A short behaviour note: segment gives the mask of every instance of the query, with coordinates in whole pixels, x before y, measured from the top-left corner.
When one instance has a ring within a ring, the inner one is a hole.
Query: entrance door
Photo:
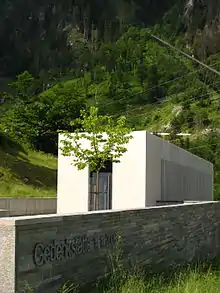
[[[89,179],[89,211],[98,210],[108,210],[112,208],[112,163],[110,162],[106,162],[106,164],[105,168],[101,169],[99,173],[98,188],[97,187],[97,173],[95,172],[90,172]]]
[[[112,208],[112,173],[99,173],[99,184],[98,193],[97,190],[97,174],[95,173],[91,173],[90,178],[90,183],[89,204],[89,209],[90,211],[95,210],[107,210]]]

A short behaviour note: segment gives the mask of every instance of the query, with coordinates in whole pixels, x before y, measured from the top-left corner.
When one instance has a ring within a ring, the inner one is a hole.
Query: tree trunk
[[[96,174],[96,187],[95,200],[94,204],[95,208],[95,210],[98,210],[99,208],[99,171],[97,171]]]

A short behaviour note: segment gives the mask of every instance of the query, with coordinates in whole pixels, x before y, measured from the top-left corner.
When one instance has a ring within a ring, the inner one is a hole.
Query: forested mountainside
[[[187,35],[188,39],[190,43],[194,44],[194,49],[198,55],[204,58],[208,55],[214,54],[219,51],[220,45],[220,32],[219,28],[220,22],[220,2],[217,0],[187,0],[185,7],[185,20]]]
[[[220,113],[219,94],[220,76],[215,74],[155,41],[151,36],[155,35],[220,71],[220,2],[216,0],[95,0],[35,1],[19,0],[1,0],[0,7],[0,80],[1,104],[0,129],[3,134],[21,145],[45,152],[57,154],[57,130],[62,129],[73,131],[70,122],[79,116],[80,109],[96,104],[101,112],[115,116],[126,115],[129,125],[136,129],[145,129],[155,132],[167,131],[172,141],[214,163],[215,169],[216,195],[220,190],[220,144],[219,131]],[[187,132],[191,134],[189,139],[179,138],[179,132]]]
[[[80,39],[82,33],[84,40],[98,39],[109,42],[114,41],[118,38],[123,31],[125,26],[130,25],[149,26],[161,24],[163,28],[169,35],[184,33],[187,37],[188,42],[194,45],[197,53],[203,57],[217,52],[220,41],[219,27],[220,23],[219,15],[220,9],[218,0],[157,0],[153,1],[135,0],[70,0],[60,1],[56,0],[52,1],[32,1],[22,0],[18,1],[2,0],[0,4],[0,38],[1,42],[0,53],[0,74],[10,76],[29,69],[33,74],[38,74],[44,70],[57,69],[58,71],[62,68],[64,70],[76,66],[74,59],[78,57],[78,51],[75,47],[75,42]]]
[[[29,70],[36,75],[44,70],[57,69],[58,71],[67,69],[77,65],[74,59],[78,57],[78,51],[75,42],[83,41],[87,41],[93,39],[105,41],[115,41],[123,31],[125,25],[136,24],[142,25],[156,22],[171,5],[173,1],[147,1],[105,0],[90,0],[40,1],[31,2],[26,0],[18,1],[14,1],[2,0],[0,5],[0,36],[1,40],[0,57],[1,62],[0,65],[2,75],[12,75],[25,70]]]

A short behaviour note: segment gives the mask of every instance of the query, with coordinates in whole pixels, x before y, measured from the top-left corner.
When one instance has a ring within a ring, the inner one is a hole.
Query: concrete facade
[[[213,165],[209,162],[179,147],[146,132],[147,138],[147,178],[146,183],[147,187],[146,198],[150,196],[151,200],[156,198],[156,194],[161,195],[156,200],[173,201],[208,201],[213,199]]]
[[[127,151],[121,158],[121,163],[113,163],[112,182],[112,210],[125,209],[142,208],[148,206],[156,205],[156,201],[209,201],[213,199],[213,165],[210,163],[164,140],[145,131],[137,131],[132,133],[133,137],[127,146]],[[79,171],[72,164],[72,157],[63,157],[59,149],[58,162],[58,193],[57,213],[63,213],[88,212],[89,184],[89,171],[87,167],[83,171]],[[64,137],[60,134],[59,141],[59,148]]]
[[[211,260],[220,255],[220,202],[211,202],[207,203],[189,204],[161,207],[151,207],[143,209],[129,210],[113,212],[114,211],[91,212],[83,214],[62,216],[54,215],[35,216],[0,219],[0,236],[1,240],[0,251],[0,283],[1,293],[22,293],[27,283],[37,293],[54,293],[63,282],[70,281],[82,285],[97,281],[98,277],[103,277],[105,273],[110,271],[109,253],[112,257],[112,250],[117,242],[117,234],[121,237],[120,247],[122,251],[121,261],[125,267],[130,263],[141,267],[145,266],[158,272],[171,267],[191,262],[195,260]]]
[[[57,213],[69,213],[88,212],[88,204],[89,194],[88,196],[89,188],[89,170],[87,166],[84,170],[79,171],[76,167],[72,165],[72,157],[66,157],[62,156],[60,148],[62,145],[61,141],[64,139],[63,135],[59,135],[58,150],[58,168],[57,191]],[[86,141],[84,146],[87,146]]]
[[[146,203],[146,177],[147,165],[146,142],[146,132],[140,132],[142,131],[132,133],[133,138],[132,138],[127,147],[127,152],[123,154],[120,160],[120,163],[113,163],[112,182],[112,209],[126,209],[141,208],[145,207]]]
[[[57,199],[55,198],[0,198],[0,217],[3,216],[22,216],[29,215],[48,214],[52,214],[56,213],[57,207]]]

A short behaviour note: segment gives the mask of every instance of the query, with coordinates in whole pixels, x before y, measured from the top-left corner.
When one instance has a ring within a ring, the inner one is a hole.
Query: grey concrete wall
[[[7,211],[7,215],[10,216],[20,216],[29,215],[48,214],[52,214],[56,213],[57,199],[55,198],[0,198],[0,210],[4,210]],[[1,216],[1,211],[0,212],[0,218]]]
[[[147,189],[146,198],[146,202],[153,203],[151,202],[161,200],[168,201],[175,201],[179,200],[194,201],[208,201],[213,200],[213,165],[209,162],[173,144],[147,133],[147,176],[146,183]]]
[[[7,210],[1,209],[0,210],[0,217],[7,217],[9,214]]]
[[[102,277],[109,269],[109,261],[108,257],[115,245],[117,232],[122,238],[121,248],[123,252],[122,260],[126,266],[128,260],[141,266],[152,266],[158,270],[164,269],[174,265],[192,261],[197,259],[204,260],[209,260],[219,255],[220,249],[220,203],[207,203],[191,204],[175,206],[155,207],[137,210],[110,212],[93,212],[86,214],[60,216],[56,215],[8,218],[0,219],[1,240],[4,237],[4,243],[10,242],[8,246],[4,245],[0,248],[1,262],[0,283],[1,293],[21,293],[24,288],[24,283],[28,282],[38,293],[54,293],[61,283],[67,280],[71,280],[81,284],[96,281],[98,277]],[[12,265],[13,258],[16,263],[15,279],[9,280],[2,279],[3,271],[7,271],[7,278],[13,278],[14,269]],[[14,281],[16,288],[15,292],[12,285]],[[16,242],[13,234],[15,228]],[[10,262],[8,260],[4,255],[8,255]],[[13,256],[13,244],[15,252]],[[6,283],[2,286],[1,281]]]
[[[186,151],[174,145],[164,141],[162,149],[162,163],[164,174],[164,179],[162,185],[162,189],[165,199],[170,200],[176,200],[178,194],[179,198],[177,199],[190,200],[199,200],[203,201],[208,200],[212,200],[213,196],[213,165],[209,162]]]
[[[161,190],[162,192],[161,185],[161,144],[162,140],[159,137],[146,133],[146,187],[146,206],[153,205],[155,205],[157,200],[161,200]]]

